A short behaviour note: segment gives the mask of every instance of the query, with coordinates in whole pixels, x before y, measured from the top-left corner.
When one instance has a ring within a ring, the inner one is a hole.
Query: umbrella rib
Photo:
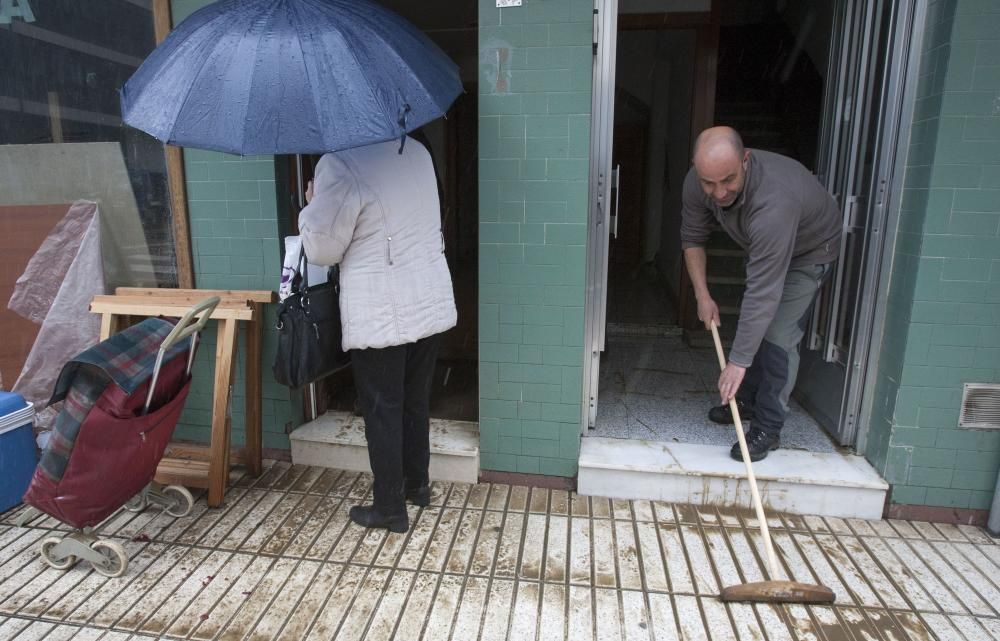
[[[403,55],[399,53],[391,41],[383,37],[379,33],[378,41],[404,66],[408,65]],[[429,89],[420,75],[414,73],[413,77],[423,90],[426,95],[429,96],[436,106],[443,111],[445,111],[444,107],[438,103],[436,94]],[[410,29],[416,29],[414,27],[396,14],[380,6],[398,26],[404,27],[403,31],[406,32]],[[353,7],[348,10],[353,10],[355,14],[363,21],[370,22],[369,15],[356,11]],[[436,47],[438,46],[421,32],[417,31]],[[443,55],[446,59],[454,64],[446,54]],[[419,40],[413,33],[408,35]],[[378,33],[374,28],[372,33]]]
[[[240,155],[243,156],[246,149],[246,139],[249,132],[247,120],[249,116],[251,108],[250,103],[254,88],[255,74],[251,72],[248,85],[247,99],[242,114],[243,127],[241,127],[242,133],[240,139]],[[276,14],[278,2],[270,5],[270,9],[265,18],[267,22],[265,26],[261,29],[261,33],[266,33]],[[253,61],[254,69],[256,69],[261,47],[261,38],[258,37],[254,43],[254,54]],[[250,28],[243,34],[251,33],[256,26],[255,22],[251,22]]]
[[[209,56],[202,59],[202,64],[198,69],[198,73],[194,75],[192,81],[188,87],[183,98],[179,104],[178,115],[182,112],[197,83],[198,78],[200,77],[206,63],[208,62]],[[225,13],[221,12],[214,18],[209,20],[198,28],[203,28],[213,24],[217,18],[224,17]],[[176,120],[171,130],[171,134],[174,134],[178,123]],[[244,33],[244,37],[252,28],[252,24]],[[175,140],[175,136],[171,135],[170,138]],[[209,53],[215,50],[214,46]]]
[[[380,100],[378,94],[365,73],[361,73],[362,77],[364,78],[370,94],[371,94],[374,100],[380,107],[381,113],[386,114],[386,105]],[[358,69],[363,71],[364,69],[354,51],[348,48],[348,52],[354,60],[355,64]],[[343,32],[337,32],[343,39],[344,35]],[[389,125],[395,125],[396,123],[390,121]]]
[[[301,37],[295,38],[301,57],[304,74],[311,86],[314,79],[310,78],[309,67],[307,63],[307,57],[303,45]],[[313,103],[313,107],[317,118],[317,123],[321,122],[323,112],[321,106],[317,101],[317,96],[314,91],[310,91],[309,93]],[[323,127],[320,127],[320,139],[325,138],[323,131]],[[321,143],[324,148],[326,145],[326,141],[323,139]],[[298,14],[296,6],[295,13]]]
[[[372,97],[373,101],[380,107],[379,111],[384,114],[386,110],[386,105],[380,100],[376,91],[364,71],[365,67],[363,67],[355,54],[350,48],[345,46],[348,53],[354,61],[356,67],[363,77],[369,93]],[[308,2],[316,7],[318,12],[322,15],[324,10],[329,8],[326,2]],[[305,66],[306,55],[302,45],[301,39],[299,37],[299,46],[303,56],[303,63]],[[347,45],[347,39],[342,31],[336,29],[336,33]],[[323,113],[322,109],[317,108],[317,115]],[[349,12],[353,8],[348,5],[346,5]],[[306,64],[306,74],[308,79],[308,67]]]

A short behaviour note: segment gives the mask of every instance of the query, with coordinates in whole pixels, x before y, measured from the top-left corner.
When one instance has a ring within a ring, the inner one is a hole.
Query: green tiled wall
[[[184,157],[191,237],[196,286],[205,289],[276,290],[280,277],[280,248],[278,239],[275,167],[272,157],[242,157],[188,148],[184,150]],[[263,389],[262,409],[263,447],[289,450],[286,425],[298,425],[302,415],[297,396],[274,381],[269,371],[276,347],[273,330],[275,306],[267,305],[265,313],[262,351]],[[192,388],[175,434],[176,438],[207,442],[210,432],[215,345],[214,331],[207,331],[196,358]],[[241,444],[244,439],[245,342],[241,335],[232,402],[233,441]],[[172,15],[175,24],[211,0],[173,0]]]
[[[482,469],[563,476],[575,476],[580,442],[586,253],[586,233],[592,70],[592,3],[575,0],[525,0],[523,6],[497,9],[494,0],[479,0],[479,93],[480,259],[479,276],[481,465]]]
[[[1000,460],[1000,433],[957,429],[963,382],[1000,383],[1000,101],[1000,11],[995,4],[971,0],[930,2],[894,262],[885,337],[881,350],[875,398],[886,400],[872,415],[868,455],[893,485],[894,503],[977,509],[989,508]]]

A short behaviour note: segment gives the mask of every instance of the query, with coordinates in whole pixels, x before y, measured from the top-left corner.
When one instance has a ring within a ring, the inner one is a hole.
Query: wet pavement
[[[0,517],[0,640],[250,639],[494,640],[809,640],[813,641],[1000,640],[1000,547],[979,528],[903,521],[870,521],[771,515],[771,528],[783,570],[794,580],[829,585],[838,595],[834,606],[723,604],[718,598],[720,586],[762,579],[762,557],[755,520],[750,512],[645,501],[608,500],[561,491],[494,484],[435,484],[431,507],[411,510],[411,530],[403,535],[365,530],[348,522],[347,509],[371,496],[369,475],[273,462],[259,479],[239,478],[220,509],[208,509],[200,497],[192,514],[178,519],[152,509],[140,514],[122,512],[108,520],[102,533],[122,544],[132,558],[125,576],[106,579],[83,561],[67,571],[48,568],[36,553],[40,540],[66,527],[43,516],[17,529],[18,509]]]

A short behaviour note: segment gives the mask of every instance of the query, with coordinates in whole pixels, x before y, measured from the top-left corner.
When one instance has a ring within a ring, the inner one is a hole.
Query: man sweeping
[[[837,202],[801,163],[779,154],[745,148],[738,133],[730,127],[713,127],[702,132],[696,140],[692,167],[684,181],[681,235],[684,257],[697,299],[698,317],[707,326],[720,323],[718,307],[707,287],[705,245],[716,222],[748,253],[746,289],[740,309],[738,325],[728,361],[717,383],[723,405],[710,409],[709,419],[721,424],[733,424],[729,401],[735,398],[741,417],[752,421],[746,435],[751,461],[758,461],[780,446],[780,433],[788,412],[788,401],[795,382],[799,361],[799,346],[812,303],[838,256],[842,232],[842,218]],[[730,451],[734,459],[743,460],[738,443]]]

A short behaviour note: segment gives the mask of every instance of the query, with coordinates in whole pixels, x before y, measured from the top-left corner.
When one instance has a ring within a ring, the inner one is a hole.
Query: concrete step
[[[353,471],[370,472],[363,418],[344,411],[330,411],[315,420],[301,426],[290,434],[292,462],[296,464],[325,467]],[[430,422],[430,476],[432,480],[453,482],[474,483],[478,482],[479,460],[479,432],[477,423],[432,418]]]
[[[727,447],[594,437],[585,437],[582,441],[577,491],[582,495],[607,496],[615,498],[660,500],[669,502],[749,508],[752,504],[744,464],[731,459]],[[837,453],[819,453],[780,449],[753,466],[765,510],[780,512],[849,518],[880,519],[889,486],[862,457]]]

